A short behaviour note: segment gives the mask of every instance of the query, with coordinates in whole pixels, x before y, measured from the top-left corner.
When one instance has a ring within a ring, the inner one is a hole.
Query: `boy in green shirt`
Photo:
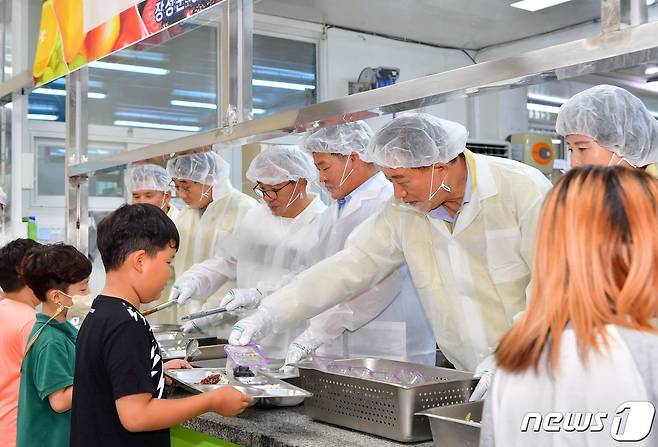
[[[72,400],[77,329],[66,321],[67,309],[73,306],[74,302],[89,295],[88,279],[92,268],[90,261],[72,246],[56,244],[32,249],[23,259],[20,269],[23,279],[41,302],[43,312],[37,314],[35,325],[31,332],[21,370],[18,410],[17,433],[17,447],[65,447],[69,445],[70,423]]]

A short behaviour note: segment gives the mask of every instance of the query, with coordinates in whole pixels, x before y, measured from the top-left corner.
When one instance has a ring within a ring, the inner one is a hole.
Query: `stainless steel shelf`
[[[447,101],[499,90],[604,71],[612,67],[616,69],[649,61],[655,56],[655,52],[647,51],[658,47],[658,22],[652,22],[609,32],[595,36],[436,74],[404,82],[391,86],[320,103],[308,107],[240,123],[230,128],[219,128],[174,140],[75,165],[70,168],[70,176],[83,175],[137,161],[215,144],[235,145],[261,141],[291,133],[304,131],[312,127],[332,125],[436,104]]]

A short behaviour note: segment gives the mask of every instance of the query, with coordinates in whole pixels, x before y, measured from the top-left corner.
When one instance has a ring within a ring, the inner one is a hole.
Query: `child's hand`
[[[175,359],[164,363],[164,367],[165,371],[171,369],[191,369],[193,368],[191,364],[185,360],[181,359]],[[169,385],[173,384],[172,379],[166,376],[165,379],[165,384]]]
[[[208,396],[210,401],[209,410],[218,413],[223,416],[228,417],[235,416],[243,412],[252,401],[251,397],[230,386],[226,386],[214,391],[206,393]]]
[[[190,363],[185,360],[181,359],[173,359],[175,360],[171,360],[164,363],[164,368],[165,370],[172,369],[192,369],[193,367]]]

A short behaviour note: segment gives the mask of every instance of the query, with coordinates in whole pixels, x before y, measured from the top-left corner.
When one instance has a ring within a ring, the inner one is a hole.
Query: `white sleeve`
[[[339,304],[315,317],[310,320],[309,330],[315,338],[325,343],[339,337],[345,330],[355,331],[373,320],[391,304],[400,293],[405,274],[400,268],[376,285],[350,300]]]
[[[184,284],[189,287],[194,287],[194,292],[193,297],[201,298],[211,296],[228,280],[236,278],[237,263],[234,259],[216,256],[199,263],[195,264],[188,269],[181,277],[176,279],[176,284]]]
[[[262,300],[261,308],[269,312],[275,322],[275,331],[280,331],[290,323],[311,318],[330,308],[359,294],[381,281],[404,262],[404,255],[397,241],[394,219],[390,214],[391,207],[387,207],[381,212],[369,218],[356,228],[349,237],[345,249],[313,266],[300,274],[290,284]]]
[[[519,224],[520,228],[521,240],[520,253],[530,271],[532,270],[534,246],[545,195],[552,185],[544,178],[545,182],[537,182],[538,193],[529,205],[520,213]],[[532,284],[532,277],[526,288],[526,307],[531,297]],[[517,322],[521,317],[525,311],[525,309],[513,317],[513,321]]]

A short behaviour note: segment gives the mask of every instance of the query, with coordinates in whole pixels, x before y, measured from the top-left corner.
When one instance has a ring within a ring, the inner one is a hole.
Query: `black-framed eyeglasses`
[[[278,188],[274,188],[266,190],[260,188],[261,184],[257,184],[253,189],[254,193],[261,199],[265,197],[271,200],[276,200],[278,196],[278,192],[282,190],[291,184],[296,183],[291,180],[284,185]]]
[[[182,191],[186,193],[190,193],[191,189],[191,185],[189,186],[179,186],[172,180],[169,185],[170,187],[174,188],[178,194],[181,190]],[[198,184],[198,182],[193,181],[193,184]]]

